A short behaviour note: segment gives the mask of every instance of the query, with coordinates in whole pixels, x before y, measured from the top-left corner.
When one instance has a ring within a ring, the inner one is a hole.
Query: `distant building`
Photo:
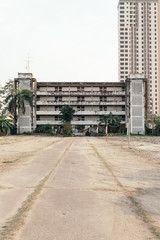
[[[118,6],[118,15],[119,23],[118,21],[119,35],[119,81],[124,82],[128,78],[129,74],[135,74],[140,73],[144,75],[148,82],[148,113],[153,114],[160,115],[160,0],[120,0]]]
[[[2,112],[2,102],[1,104],[2,98],[1,93],[2,87],[1,82],[0,85],[0,116]]]
[[[121,118],[121,125],[126,125],[129,118],[131,118],[131,129],[132,133],[137,133],[144,134],[145,130],[144,126],[146,118],[145,119],[146,110],[145,95],[146,93],[144,76],[140,75],[134,75],[124,83],[114,82],[108,83],[110,82],[37,82],[31,73],[19,73],[17,78],[15,78],[15,85],[18,90],[27,89],[33,91],[34,99],[33,109],[32,110],[26,101],[26,111],[24,115],[19,113],[17,125],[18,133],[29,132],[34,130],[38,126],[48,124],[52,125],[56,130],[62,123],[60,119],[60,111],[64,105],[71,105],[75,110],[75,112],[72,123],[73,128],[76,126],[85,126],[85,128],[94,127],[98,126],[101,118],[105,115],[111,113]]]

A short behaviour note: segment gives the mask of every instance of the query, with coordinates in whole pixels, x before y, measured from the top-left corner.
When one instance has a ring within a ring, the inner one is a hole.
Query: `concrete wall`
[[[145,92],[144,83],[144,76],[141,74],[134,74],[136,75],[131,74],[129,78],[129,83],[128,81],[130,88],[129,86],[130,110],[130,123],[131,133],[134,134],[145,134],[145,107],[144,90]]]
[[[22,111],[19,110],[17,122],[17,133],[20,134],[25,132],[29,132],[33,131],[36,127],[36,116],[35,107],[31,108],[28,102],[26,100],[25,103],[25,112],[23,115]],[[19,73],[17,78],[14,80],[18,83],[16,85],[19,91],[20,90],[29,90],[33,92],[34,95],[35,93],[35,81],[36,81],[31,73]],[[33,104],[34,106],[35,104],[35,99],[34,97]]]

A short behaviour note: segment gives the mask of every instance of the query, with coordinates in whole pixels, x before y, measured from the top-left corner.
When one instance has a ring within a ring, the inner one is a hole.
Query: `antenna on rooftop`
[[[28,74],[30,71],[30,62],[31,62],[29,54],[28,55],[27,60],[25,60],[26,64],[26,70]]]

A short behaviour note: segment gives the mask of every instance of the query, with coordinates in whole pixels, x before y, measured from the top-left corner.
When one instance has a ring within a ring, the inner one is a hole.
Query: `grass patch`
[[[154,235],[155,236],[159,239],[160,239],[160,231],[156,228],[158,227],[153,226],[152,223],[151,219],[148,216],[146,212],[142,207],[140,203],[132,196],[128,196],[128,198],[131,202],[133,207],[134,207],[136,213],[143,221],[144,222],[148,224],[149,228]]]
[[[97,149],[94,145],[90,143],[90,145],[95,152],[96,154],[106,167],[112,175],[114,177],[115,181],[117,184],[123,191],[125,195],[130,201],[132,205],[132,206],[135,210],[136,214],[142,219],[142,221],[148,225],[148,227],[152,233],[153,235],[157,237],[157,239],[160,239],[160,231],[157,227],[153,225],[152,221],[145,210],[143,208],[140,203],[140,202],[137,201],[130,191],[128,191],[126,187],[123,186],[123,185],[116,176],[113,171],[112,168],[106,160],[101,155]],[[143,191],[142,190],[141,188],[137,188],[137,190],[139,193]]]
[[[8,164],[12,164],[14,162],[12,161],[3,161],[2,163]]]

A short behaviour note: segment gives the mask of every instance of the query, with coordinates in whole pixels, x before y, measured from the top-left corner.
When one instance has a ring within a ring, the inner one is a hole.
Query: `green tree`
[[[120,121],[121,121],[119,117],[114,115],[110,112],[108,115],[104,115],[102,119],[100,121],[100,125],[106,124],[104,125],[107,125],[108,123],[109,129],[109,130],[118,129],[116,128],[120,127]]]
[[[1,117],[0,115],[0,132],[2,133],[6,133],[12,129],[13,129],[13,119],[8,116],[5,116],[3,113]]]
[[[24,90],[20,91],[15,89],[14,88],[6,98],[5,101],[7,110],[12,114],[13,114],[14,118],[14,125],[16,129],[17,117],[17,110],[19,114],[21,112],[23,113],[21,114],[25,114],[25,101],[27,101],[32,108],[33,98],[33,96],[31,91],[27,90]]]
[[[154,132],[156,135],[160,135],[160,117],[156,117],[154,121],[155,123]]]
[[[72,136],[72,126],[70,122],[64,122],[63,125],[63,135],[66,137]]]
[[[11,94],[11,93],[14,89],[14,81],[12,80],[8,80],[4,86],[0,91],[1,100],[0,105],[0,110],[1,108],[4,114],[7,110],[5,100],[7,97],[7,96]]]
[[[63,121],[67,122],[71,122],[72,118],[73,120],[73,116],[75,112],[75,111],[71,106],[67,105],[63,106],[61,111],[60,114],[61,112],[61,117]]]
[[[73,118],[73,114],[74,116],[75,111],[71,106],[67,105],[66,105],[62,107],[61,114],[61,118],[63,121],[63,135],[66,136],[71,136],[72,134],[72,128],[71,121]]]

